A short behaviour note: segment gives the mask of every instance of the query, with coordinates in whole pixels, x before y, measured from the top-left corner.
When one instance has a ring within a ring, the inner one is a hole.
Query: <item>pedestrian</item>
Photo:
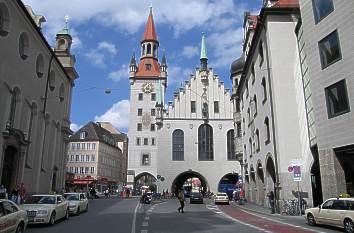
[[[24,184],[23,182],[20,184],[19,193],[21,201],[21,204],[24,203],[26,195],[26,189]]]
[[[8,198],[7,189],[3,186],[5,185],[1,185],[0,188],[0,199],[7,199]]]
[[[185,198],[182,190],[181,189],[178,193],[177,197],[180,203],[180,207],[178,208],[178,212],[180,212],[184,213]]]
[[[96,192],[93,186],[90,191],[90,195],[92,200],[96,197]]]
[[[21,198],[20,197],[19,192],[19,188],[18,186],[12,190],[11,195],[11,201],[12,201],[17,204],[19,204]]]
[[[275,212],[275,202],[274,198],[275,199],[274,193],[273,191],[269,191],[271,192],[267,195],[268,197],[271,210],[271,213],[274,214]]]

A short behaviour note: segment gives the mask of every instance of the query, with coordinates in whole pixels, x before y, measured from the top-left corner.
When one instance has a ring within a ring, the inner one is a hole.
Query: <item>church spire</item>
[[[201,54],[200,58],[201,64],[201,70],[207,70],[207,60],[208,62],[207,54],[205,38],[205,33],[202,33],[202,39]]]
[[[152,7],[150,7],[150,10],[147,23],[145,29],[144,34],[142,40],[142,42],[147,41],[154,41],[158,43],[158,41],[155,26],[154,22],[153,17]]]

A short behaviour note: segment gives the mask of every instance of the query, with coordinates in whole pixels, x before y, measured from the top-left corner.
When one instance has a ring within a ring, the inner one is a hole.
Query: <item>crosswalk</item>
[[[208,204],[207,203],[206,208],[217,214],[221,214],[224,212],[220,211],[219,207],[214,204]]]

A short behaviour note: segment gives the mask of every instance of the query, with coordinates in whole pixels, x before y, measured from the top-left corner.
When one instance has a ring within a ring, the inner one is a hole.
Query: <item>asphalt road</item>
[[[189,204],[188,199],[185,208],[185,213],[178,213],[177,209],[179,205],[178,201],[174,199],[167,200],[146,205],[139,204],[137,198],[131,199],[102,199],[90,201],[89,211],[78,216],[72,216],[67,220],[58,221],[54,226],[30,226],[25,233],[130,233],[232,233],[236,232],[241,233],[257,233],[261,232],[272,233],[302,233],[325,232],[332,233],[341,231],[337,229],[322,227],[311,227],[305,224],[304,218],[284,218],[280,216],[272,215],[262,215],[244,210],[232,205],[228,206],[216,206],[207,198],[205,204]]]

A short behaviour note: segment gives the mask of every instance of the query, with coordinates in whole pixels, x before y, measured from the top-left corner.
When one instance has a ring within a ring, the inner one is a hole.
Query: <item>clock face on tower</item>
[[[147,94],[151,93],[153,91],[153,87],[151,83],[144,83],[142,87],[142,91]]]

